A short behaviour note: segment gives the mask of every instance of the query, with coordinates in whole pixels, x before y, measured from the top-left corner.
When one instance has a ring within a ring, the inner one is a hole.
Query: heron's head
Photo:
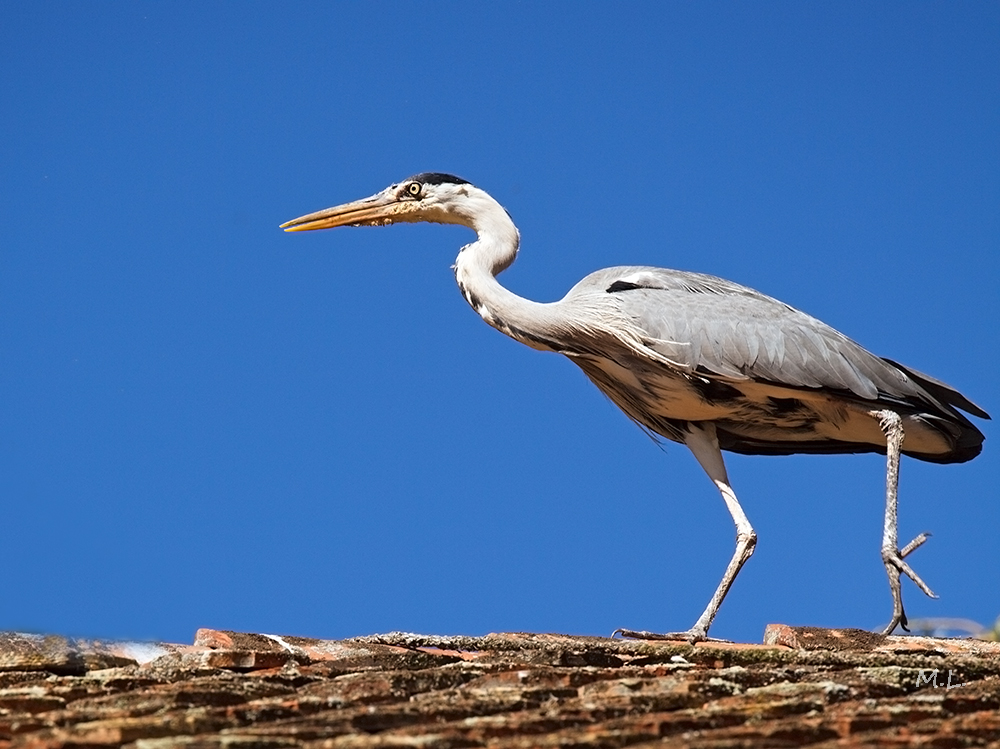
[[[370,197],[319,211],[292,220],[281,225],[285,231],[304,231],[345,226],[381,226],[396,223],[428,222],[474,226],[478,204],[484,200],[496,204],[487,194],[458,177],[440,173],[422,173],[392,185]]]

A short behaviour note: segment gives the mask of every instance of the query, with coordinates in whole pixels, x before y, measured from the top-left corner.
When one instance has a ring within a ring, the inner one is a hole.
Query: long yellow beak
[[[391,196],[379,194],[371,197],[305,215],[279,225],[287,232],[305,231],[332,228],[343,226],[380,226],[394,223],[397,214],[406,208]]]

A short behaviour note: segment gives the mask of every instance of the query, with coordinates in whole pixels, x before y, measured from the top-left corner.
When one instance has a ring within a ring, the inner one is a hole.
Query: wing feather
[[[644,267],[609,268],[584,280],[581,285],[603,284],[604,289],[618,281],[617,302],[645,337],[648,346],[690,372],[701,371],[725,378],[758,380],[795,387],[824,388],[851,393],[865,400],[876,400],[880,393],[902,398],[927,395],[926,391],[911,380],[897,367],[871,353],[822,322],[775,299],[733,282],[703,274]]]

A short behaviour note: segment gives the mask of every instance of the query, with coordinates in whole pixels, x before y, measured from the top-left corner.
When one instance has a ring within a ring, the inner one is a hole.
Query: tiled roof
[[[619,747],[661,743],[699,747],[1000,746],[1000,643],[920,637],[887,637],[856,631],[770,626],[763,645],[658,643],[556,635],[500,634],[483,637],[429,637],[396,633],[341,641],[200,630],[193,645],[99,642],[10,633],[0,634],[0,747],[67,748],[130,746],[139,749],[175,747],[275,748],[280,747]]]

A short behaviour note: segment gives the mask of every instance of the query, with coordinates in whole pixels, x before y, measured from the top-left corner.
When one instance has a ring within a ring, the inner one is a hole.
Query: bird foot
[[[881,634],[890,635],[898,625],[908,632],[908,621],[903,608],[900,583],[900,573],[904,574],[908,577],[928,596],[932,598],[939,598],[932,591],[903,559],[923,544],[932,534],[924,532],[919,535],[901,549],[883,548],[882,557],[888,573],[894,606],[893,617]]]
[[[924,532],[920,534],[908,544],[899,551],[899,555],[904,558],[918,548],[930,538],[932,534],[928,532]]]
[[[939,598],[903,559],[920,546],[930,537],[930,533],[922,533],[900,550],[888,549],[883,549],[882,557],[887,569],[890,565],[911,579],[929,598]]]
[[[636,631],[619,628],[612,633],[612,638],[617,637],[653,641],[685,641],[691,644],[698,642],[707,642],[730,643],[733,641],[708,637],[706,632],[695,628],[684,632],[662,633],[656,633],[645,631]]]
[[[904,613],[902,613],[898,616],[894,616],[888,625],[883,630],[881,634],[885,636],[891,635],[898,625],[906,632],[910,632],[908,626],[908,620]]]

